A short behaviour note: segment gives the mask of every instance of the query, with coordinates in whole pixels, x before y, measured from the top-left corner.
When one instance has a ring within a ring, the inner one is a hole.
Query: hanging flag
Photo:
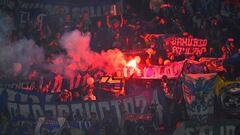
[[[187,113],[191,122],[194,124],[199,125],[203,125],[209,122],[210,119],[214,112],[214,91],[216,79],[216,75],[217,74],[214,73],[210,74],[184,74],[183,77],[183,84],[182,84],[185,101],[186,105]]]
[[[220,100],[218,100],[222,103],[220,103],[223,110],[228,113],[233,115],[237,115],[240,114],[240,81],[225,81],[219,77],[217,77],[216,88],[215,90],[216,94]]]

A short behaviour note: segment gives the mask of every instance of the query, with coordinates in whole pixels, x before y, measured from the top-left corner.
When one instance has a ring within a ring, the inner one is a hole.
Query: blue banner
[[[149,109],[152,104],[156,104],[156,112],[159,117],[159,121],[162,122],[162,110],[163,108],[159,99],[160,98],[157,90],[144,91],[140,93],[119,98],[106,100],[102,101],[78,101],[66,102],[62,103],[55,100],[58,94],[49,94],[41,93],[26,91],[18,89],[4,88],[0,88],[1,101],[2,105],[7,107],[10,113],[12,120],[21,120],[36,119],[40,117],[54,117],[52,118],[62,117],[66,114],[72,114],[72,116],[76,116],[78,114],[87,118],[92,118],[91,113],[95,112],[98,119],[104,119],[106,116],[106,112],[111,112],[112,115],[117,124],[119,124],[123,117],[123,112],[134,113],[139,113],[137,114],[146,113],[150,111]]]
[[[19,23],[24,23],[35,22],[36,20],[37,19],[42,22],[46,21],[50,21],[55,18],[56,20],[56,17],[60,18],[64,18],[66,14],[71,16],[71,18],[76,19],[81,16],[82,13],[86,11],[88,12],[90,17],[99,17],[104,16],[107,14],[105,13],[112,15],[118,15],[123,13],[123,0],[100,0],[102,1],[94,2],[90,1],[80,2],[75,3],[67,1],[63,2],[55,1],[56,2],[50,1],[36,1],[32,2],[28,1],[19,3],[18,12],[18,17]]]

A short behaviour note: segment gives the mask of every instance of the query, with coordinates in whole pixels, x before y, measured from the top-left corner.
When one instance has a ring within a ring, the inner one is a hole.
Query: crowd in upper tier
[[[163,48],[163,38],[153,38],[149,40],[146,40],[146,34],[162,34],[168,36],[175,35],[175,36],[204,38],[208,40],[207,49],[201,56],[193,55],[186,57],[192,60],[197,60],[202,57],[217,57],[222,60],[230,58],[234,55],[239,55],[240,51],[239,46],[239,34],[240,28],[238,24],[240,23],[240,8],[239,4],[229,3],[225,1],[211,0],[207,2],[203,0],[203,1],[182,0],[176,1],[167,1],[169,6],[160,8],[157,14],[153,12],[149,15],[151,19],[147,18],[138,13],[127,3],[124,7],[125,13],[113,16],[107,10],[102,17],[89,18],[89,11],[84,11],[76,17],[68,14],[61,8],[54,14],[50,14],[46,11],[42,9],[42,12],[47,15],[47,21],[39,22],[37,18],[34,22],[27,22],[24,24],[18,24],[16,18],[17,11],[8,9],[7,7],[2,7],[1,12],[14,23],[15,27],[7,37],[9,43],[14,43],[21,39],[33,39],[37,45],[44,48],[45,58],[50,64],[55,56],[61,54],[66,55],[66,51],[60,45],[59,41],[64,33],[78,29],[82,34],[89,32],[91,33],[91,41],[90,46],[93,51],[98,52],[105,50],[116,48],[126,52],[130,50],[136,50],[144,48],[147,50],[142,56],[141,64],[149,66],[152,65],[163,65],[171,62],[183,60],[187,58],[182,55],[176,55],[171,50]],[[85,79],[81,85],[86,84],[86,76],[92,76],[95,80],[99,79],[100,74],[96,73],[100,70],[95,68],[93,71],[87,71],[84,73],[75,74],[76,82],[80,83],[81,77]],[[53,88],[57,90],[61,86],[57,86],[52,82],[44,78],[44,82],[42,82],[45,86],[42,91],[50,92],[52,91],[47,88],[54,84]],[[62,80],[56,84],[64,83],[61,76],[53,74],[51,79]],[[79,84],[74,84],[70,82],[70,89],[77,88]],[[35,70],[28,75],[30,79],[34,78]]]
[[[179,36],[204,38],[208,40],[207,51],[201,56],[191,55],[188,58],[192,60],[197,60],[203,56],[208,57],[217,57],[223,61],[232,58],[239,57],[240,53],[240,25],[240,5],[236,3],[228,3],[222,0],[168,0],[171,6],[160,8],[158,13],[151,13],[151,19],[147,19],[135,12],[133,8],[128,4],[125,5],[123,14],[113,16],[106,11],[102,17],[94,18],[89,18],[89,12],[83,11],[77,18],[65,13],[61,8],[54,14],[50,14],[46,11],[42,10],[47,16],[47,21],[41,23],[37,21],[18,24],[15,17],[18,10],[11,10],[6,7],[0,7],[0,12],[7,18],[14,22],[15,27],[7,37],[9,44],[14,43],[21,39],[33,39],[37,45],[44,48],[44,55],[46,60],[50,63],[55,55],[66,54],[66,50],[61,47],[59,41],[64,33],[69,32],[76,29],[83,33],[91,32],[91,41],[90,46],[93,51],[97,52],[114,48],[118,48],[123,51],[134,50],[145,48],[151,51],[145,53],[142,58],[142,63],[148,66],[153,65],[163,65],[170,62],[179,61],[185,59],[185,57],[177,56],[170,50],[164,49],[162,38],[155,38],[146,42],[144,34],[154,34],[175,35]],[[106,98],[103,96],[93,95],[94,86],[92,81],[100,79],[98,78],[105,74],[99,69],[96,69],[76,75],[74,83],[65,80],[59,75],[52,76],[52,79],[44,78],[41,88],[42,92],[59,92],[63,90],[59,97],[62,102],[72,100],[81,97],[81,100],[95,100],[99,98]],[[0,112],[0,134],[24,134],[34,134],[33,125],[26,122],[21,123],[11,122],[8,112]],[[220,73],[221,77],[227,75],[226,79],[232,80],[239,76],[239,65],[226,67],[226,73]],[[163,87],[164,93],[170,97],[174,95],[168,91],[168,79],[164,77],[161,81],[161,87]],[[115,127],[111,127],[111,120],[106,119],[106,123],[103,127],[108,134],[112,134]],[[98,126],[102,124],[94,119],[94,117],[90,120],[92,125]],[[58,89],[62,83],[67,84],[72,83],[65,89]],[[129,130],[128,126],[125,127],[128,134],[133,134],[134,131]],[[113,93],[114,96],[125,95],[125,90],[120,94]],[[83,120],[80,115],[76,116],[76,120]],[[58,86],[55,86],[55,82],[50,79],[57,80],[62,82],[57,82]],[[70,91],[70,89],[77,89],[81,91]],[[130,122],[130,126],[137,127]],[[49,89],[50,85],[55,89]],[[29,79],[34,73],[33,71]],[[67,130],[65,134],[69,134]],[[95,127],[88,132],[94,129]]]

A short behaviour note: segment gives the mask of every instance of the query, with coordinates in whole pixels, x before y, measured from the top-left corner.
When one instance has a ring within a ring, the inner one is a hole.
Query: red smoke
[[[55,64],[48,65],[49,69],[57,74],[61,74],[65,76],[66,77],[70,78],[75,75],[79,71],[84,71],[88,69],[89,67],[94,68],[98,68],[103,70],[108,73],[112,73],[116,71],[119,67],[123,66],[125,61],[122,53],[120,50],[116,49],[105,51],[107,52],[103,51],[101,53],[97,53],[91,50],[89,46],[91,37],[90,33],[82,33],[77,30],[74,31],[69,33],[64,34],[60,42],[62,47],[67,51],[67,56],[62,55],[60,56],[56,56],[53,62]]]

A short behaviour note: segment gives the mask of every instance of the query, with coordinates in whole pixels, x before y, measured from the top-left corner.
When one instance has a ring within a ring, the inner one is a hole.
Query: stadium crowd
[[[110,49],[117,48],[125,52],[142,49],[148,50],[141,57],[143,65],[164,65],[170,62],[182,61],[187,58],[183,55],[176,56],[171,50],[166,50],[163,46],[165,37],[171,35],[186,37],[200,37],[208,40],[207,50],[202,56],[194,55],[188,56],[187,59],[198,61],[202,57],[215,57],[221,60],[226,61],[230,59],[239,58],[240,52],[239,40],[240,30],[240,4],[231,3],[219,0],[210,0],[206,2],[205,0],[168,0],[169,7],[164,7],[160,8],[158,13],[152,12],[150,19],[141,14],[135,12],[133,8],[128,4],[125,5],[123,14],[114,16],[106,11],[105,16],[94,18],[90,18],[87,11],[82,12],[82,14],[74,18],[60,9],[56,14],[46,16],[48,21],[41,23],[37,21],[24,24],[16,24],[15,18],[16,12],[5,7],[1,7],[0,11],[9,16],[15,23],[15,28],[8,37],[8,43],[16,42],[21,39],[33,39],[37,45],[44,48],[45,58],[50,64],[54,56],[67,53],[60,45],[59,41],[64,33],[77,29],[83,34],[91,32],[91,41],[90,46],[93,51],[98,52]],[[99,69],[91,69],[77,73],[75,77],[75,81],[66,80],[60,75],[51,75],[51,79],[47,78],[43,78],[41,83],[36,83],[37,87],[37,91],[45,93],[59,93],[59,100],[62,102],[70,101],[81,97],[81,100],[90,100],[103,99],[107,97],[100,94],[93,93],[94,83],[100,79],[102,75],[107,75]],[[70,115],[66,118],[70,121],[78,120],[83,121],[90,121],[90,126],[86,131],[89,135],[100,130],[106,134],[124,134],[123,131],[127,134],[138,134],[147,132],[130,122],[120,129],[111,126],[112,121],[110,117],[99,121],[93,117],[90,120],[79,115],[75,116]],[[6,108],[2,108],[0,116],[0,135],[27,135],[34,134],[33,127],[37,124],[26,121],[20,123],[13,121],[10,122],[10,118]],[[239,79],[239,71],[237,68],[238,65],[232,65],[225,61],[224,66],[225,70],[217,74],[228,80],[234,80]],[[149,39],[145,38],[147,34],[162,34],[164,35],[156,38]],[[161,83],[164,90],[167,89],[167,78],[162,78]],[[111,94],[111,97],[121,96],[126,94],[124,90],[124,93],[118,94]],[[35,80],[34,72],[28,76],[30,80]],[[156,130],[161,131],[163,127],[159,126]],[[171,97],[169,90],[164,91]],[[129,126],[138,131],[129,130]],[[149,129],[154,128],[154,122]],[[66,128],[65,134],[70,134]],[[46,15],[47,11],[42,10]],[[65,86],[61,84],[70,84]],[[202,72],[208,72],[207,70]]]

